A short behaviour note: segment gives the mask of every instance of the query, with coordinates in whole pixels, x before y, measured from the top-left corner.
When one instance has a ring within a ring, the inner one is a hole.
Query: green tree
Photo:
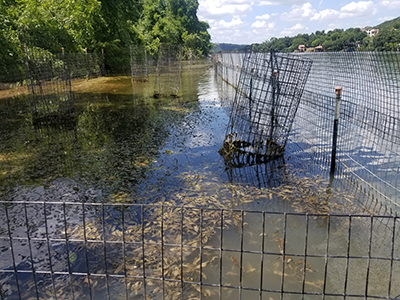
[[[142,14],[136,28],[140,38],[150,52],[154,52],[156,49],[155,45],[161,42],[181,45],[185,47],[186,51],[192,51],[200,55],[202,54],[207,55],[211,48],[210,42],[211,38],[207,30],[210,26],[205,22],[199,21],[197,17],[198,1],[194,0],[144,0],[143,9]]]
[[[305,38],[301,37],[298,37],[294,38],[290,47],[289,46],[289,51],[293,51],[297,49],[301,45],[307,45],[307,40]]]

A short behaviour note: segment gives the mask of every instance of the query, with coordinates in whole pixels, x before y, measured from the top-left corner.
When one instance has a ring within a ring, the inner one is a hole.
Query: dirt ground
[[[92,78],[88,80],[86,79],[80,79],[72,80],[71,84],[72,86],[72,91],[78,93],[116,93],[120,94],[123,93],[127,93],[127,83],[131,81],[131,76],[119,76],[117,77],[102,77]],[[4,99],[27,95],[29,91],[27,86],[21,86],[15,87],[15,86],[8,89],[0,90],[0,101]],[[133,91],[130,89],[130,93]]]

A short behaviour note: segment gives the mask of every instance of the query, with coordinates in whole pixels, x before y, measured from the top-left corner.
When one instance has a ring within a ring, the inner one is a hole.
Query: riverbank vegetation
[[[100,52],[102,48],[109,57],[120,57],[122,53],[128,51],[130,45],[144,45],[150,54],[156,54],[160,43],[169,43],[183,46],[187,57],[191,53],[196,56],[207,55],[211,47],[210,38],[208,31],[209,25],[197,18],[198,0],[121,0],[117,1],[103,0],[0,0],[0,71],[6,79],[8,74],[17,74],[24,59],[24,52],[23,45],[42,49],[54,53],[59,53],[63,47],[68,52],[82,52],[86,49],[90,52]]]

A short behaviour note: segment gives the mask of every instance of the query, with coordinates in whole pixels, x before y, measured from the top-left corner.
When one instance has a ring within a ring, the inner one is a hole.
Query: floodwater
[[[0,99],[0,198],[8,202],[27,201],[38,220],[29,234],[43,234],[42,225],[51,219],[52,233],[68,230],[61,221],[66,208],[54,205],[46,220],[41,212],[44,207],[34,209],[34,201],[55,202],[134,204],[157,204],[205,207],[210,209],[237,208],[255,211],[270,211],[271,215],[254,212],[237,217],[230,215],[225,227],[214,221],[202,254],[192,250],[185,259],[194,259],[199,255],[205,283],[251,288],[225,289],[202,287],[202,299],[259,299],[258,286],[272,291],[263,293],[263,299],[277,299],[281,288],[294,293],[284,299],[299,299],[300,292],[342,294],[363,294],[366,289],[369,295],[378,296],[398,295],[398,277],[387,274],[400,274],[398,264],[390,265],[389,258],[397,253],[399,245],[391,245],[393,221],[370,224],[368,218],[360,218],[349,225],[350,218],[338,217],[332,220],[285,214],[298,212],[319,213],[367,213],[368,209],[359,204],[357,197],[339,185],[329,184],[328,173],[301,150],[301,146],[289,141],[284,158],[263,165],[229,168],[218,152],[224,139],[229,118],[229,107],[234,95],[233,88],[220,80],[207,64],[184,68],[179,98],[153,98],[154,77],[150,76],[148,82],[131,82],[130,77],[98,78],[73,83],[76,120],[54,127],[33,127],[28,96]],[[93,248],[85,253],[81,244],[71,243],[67,260],[61,270],[72,264],[73,272],[85,272],[85,255],[92,261],[102,256],[103,238],[94,236]],[[16,205],[7,214],[1,213],[1,250],[5,259],[0,258],[1,269],[12,270],[6,219],[12,217],[13,222],[24,224],[24,206]],[[29,251],[26,239],[14,244],[14,251],[18,252],[15,265],[29,271]],[[4,299],[19,299],[10,272],[2,276]],[[78,236],[82,217],[79,204],[69,212],[68,223],[71,231]],[[24,297],[37,299],[31,277],[20,277]],[[41,243],[37,243],[35,263],[39,267],[49,262]],[[384,261],[367,259],[372,231],[374,237],[373,256],[382,257]],[[114,224],[112,236],[121,230],[118,218],[109,218],[101,223]],[[51,246],[56,259],[66,251],[61,242]],[[120,261],[110,263],[108,267],[117,273],[122,262],[127,263],[120,253]],[[86,222],[96,224],[99,213],[87,213]],[[19,237],[26,235],[23,227],[16,226],[12,233]],[[156,287],[149,286],[149,293],[157,300]],[[328,264],[324,257],[329,247],[332,256]],[[348,247],[356,258],[349,264]],[[98,299],[108,299],[100,287]],[[76,292],[75,297],[87,298],[88,290],[82,294]],[[220,249],[222,239],[226,250],[219,258]],[[60,276],[59,281],[67,284],[67,276]],[[119,297],[124,299],[124,292],[112,292]],[[350,227],[353,246],[348,243]],[[140,294],[140,287],[136,291],[132,286],[132,291]],[[347,288],[347,278],[352,278]],[[306,254],[313,256],[306,261]],[[387,244],[394,252],[388,251]]]
[[[289,189],[294,189],[300,182],[322,197],[335,198],[335,193],[326,194],[328,173],[312,162],[312,156],[303,153],[298,145],[289,141],[285,157],[263,165],[244,166],[240,168],[229,168],[218,152],[225,137],[230,105],[234,97],[234,90],[214,74],[213,70],[204,64],[185,69],[182,77],[180,97],[153,99],[154,77],[150,75],[149,82],[131,82],[130,77],[98,78],[73,82],[76,119],[56,126],[33,126],[28,96],[3,99],[0,103],[0,197],[5,201],[66,201],[180,204],[177,196],[196,185],[197,192],[190,192],[196,200],[193,205],[209,205],[199,197],[202,193],[219,194],[215,202],[225,207],[236,207],[238,203],[232,204],[232,199],[240,199],[239,204],[250,203],[254,209],[261,209],[270,211],[331,212],[329,207],[319,210],[305,210],[300,206],[293,208],[293,202],[275,199],[275,195]],[[347,205],[335,212],[351,212],[354,208]],[[272,188],[274,196],[269,198],[263,190]],[[338,190],[337,200],[343,196],[342,191]],[[291,193],[302,193],[295,190]]]

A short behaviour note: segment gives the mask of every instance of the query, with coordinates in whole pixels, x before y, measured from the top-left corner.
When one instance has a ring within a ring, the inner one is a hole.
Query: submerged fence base
[[[182,66],[182,47],[177,45],[173,45],[162,43],[159,50],[157,66],[156,73],[156,79],[154,93],[154,97],[167,96],[177,96],[179,91],[180,81]]]
[[[133,46],[133,44],[130,48],[130,55],[131,73],[132,79],[136,81],[147,81],[148,79],[148,67],[147,56],[146,47],[137,45]]]
[[[28,79],[28,87],[31,99],[30,103],[32,116],[33,125],[49,125],[56,124],[61,120],[74,118],[74,106],[71,88],[71,76],[66,64],[66,59],[64,53],[60,55],[53,55],[44,51],[39,51],[35,49],[26,49],[26,72]]]
[[[400,223],[397,217],[342,215],[319,215],[288,213],[151,205],[88,203],[28,202],[0,202],[0,299],[211,299],[321,299],[365,298],[384,299],[398,299],[400,294]]]

